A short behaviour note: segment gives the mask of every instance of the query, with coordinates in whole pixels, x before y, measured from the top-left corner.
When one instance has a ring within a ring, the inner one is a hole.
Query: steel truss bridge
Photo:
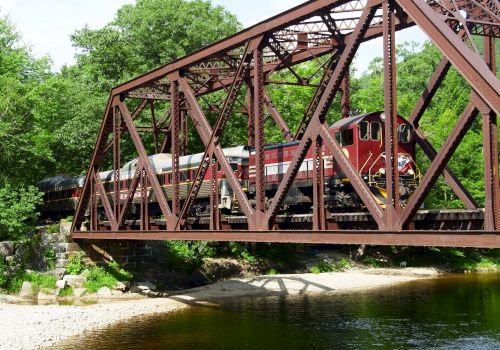
[[[72,237],[76,239],[205,240],[231,241],[458,246],[469,247],[500,247],[500,206],[498,136],[497,116],[500,109],[500,83],[496,76],[495,40],[500,34],[500,8],[498,0],[312,0],[182,58],[158,68],[112,89],[72,225]],[[328,130],[326,115],[335,97],[341,96],[341,114],[348,117],[350,109],[349,68],[360,44],[381,37],[383,47],[385,134],[389,135],[385,143],[387,188],[387,206],[383,209]],[[416,190],[404,207],[399,202],[397,154],[396,73],[395,32],[413,26],[419,26],[440,50],[443,56],[407,120],[414,126],[413,138],[431,162]],[[419,126],[420,120],[451,67],[455,68],[471,86],[470,101],[439,150],[435,149]],[[255,146],[257,179],[255,202],[249,200],[223,152],[221,142],[228,120],[236,113],[246,114],[248,121],[248,145]],[[447,164],[476,118],[483,118],[483,149],[477,149],[477,157],[484,157],[485,205],[482,209]],[[264,162],[264,120],[267,114],[276,124],[286,140],[298,140],[299,145],[274,198],[266,206]],[[349,180],[367,209],[366,213],[337,213],[325,211],[322,151],[323,145],[330,151],[335,162]],[[218,207],[218,179],[211,179],[210,216],[195,218],[188,216],[207,172],[220,166],[231,187],[242,214],[231,217],[221,216]],[[315,151],[312,214],[286,216],[280,213],[283,202],[310,147]],[[280,88],[284,84],[306,86],[315,90],[298,129],[292,131],[268,94],[269,87]],[[204,156],[185,200],[180,198],[179,157],[188,153],[187,134],[191,126],[205,145]],[[428,211],[419,210],[425,198],[441,175],[467,209]],[[153,140],[155,153],[172,153],[173,198],[166,198],[146,152],[145,139]],[[138,156],[138,165],[124,202],[120,192],[120,167],[126,160],[121,159],[121,142],[124,138],[132,141]],[[146,195],[141,198],[140,218],[131,219],[128,213],[136,192],[150,186],[163,215],[161,220],[149,217]],[[106,162],[112,163],[114,172],[114,191],[108,196],[98,174]],[[318,61],[319,69],[311,76],[301,76],[294,66],[312,60]],[[480,54],[473,40],[474,35],[484,42],[484,54]],[[280,81],[280,71],[288,71],[295,81]],[[207,112],[216,113],[216,123],[208,123]],[[97,206],[103,206],[106,218],[98,216]],[[204,103],[208,97],[220,99],[218,103]],[[162,104],[167,111],[160,116],[158,110]],[[144,127],[145,113],[150,123]],[[246,98],[239,98],[246,89]]]

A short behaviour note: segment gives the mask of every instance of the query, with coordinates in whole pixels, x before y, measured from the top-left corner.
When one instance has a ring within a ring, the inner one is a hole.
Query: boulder
[[[10,241],[3,241],[5,242],[0,242],[0,256],[4,256],[5,257],[14,255],[14,242]]]
[[[88,277],[89,273],[90,275],[90,270],[86,269],[82,271],[80,275],[81,276],[86,277],[84,278]]]
[[[53,301],[57,299],[57,295],[59,294],[59,289],[55,289],[43,288],[39,291],[37,298],[39,300],[49,301]]]
[[[51,275],[57,278],[58,279],[62,279],[66,271],[66,269],[64,268],[58,268],[45,272],[46,275]]]
[[[32,286],[33,285],[29,282],[25,281],[26,282],[23,282],[19,296],[22,297],[32,297],[34,292]]]
[[[152,283],[146,281],[144,282],[137,282],[136,285],[141,291],[145,291],[149,290],[153,291],[157,289],[156,287],[157,286]]]
[[[107,287],[101,287],[97,292],[96,294],[100,297],[103,298],[107,298],[112,296],[113,295],[111,289]]]
[[[56,288],[60,289],[64,289],[67,285],[67,281],[65,280],[60,280],[56,281]]]
[[[123,292],[119,290],[112,290],[111,292],[112,296],[118,296],[123,295]]]
[[[87,290],[86,288],[74,288],[73,291],[73,295],[76,297],[81,297],[85,295]]]
[[[139,288],[136,286],[134,285],[130,287],[129,292],[132,293],[142,293],[143,291]]]
[[[67,285],[68,285],[74,288],[79,288],[83,287],[83,286],[86,281],[86,277],[79,275],[65,275],[63,278],[63,280],[67,281]]]
[[[128,289],[127,285],[123,282],[118,282],[112,289],[114,290],[123,292]],[[129,285],[130,287],[130,284]]]

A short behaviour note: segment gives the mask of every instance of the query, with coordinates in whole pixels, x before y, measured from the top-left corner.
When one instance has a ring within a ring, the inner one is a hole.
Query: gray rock
[[[38,300],[51,301],[55,301],[57,298],[58,293],[59,295],[59,289],[54,289],[42,288],[39,292],[37,298]]]
[[[45,274],[54,276],[55,277],[58,279],[62,279],[66,271],[66,269],[64,268],[58,268],[45,272]]]
[[[60,232],[62,235],[69,236],[70,234],[70,233],[72,222],[61,222],[60,225]]]
[[[107,287],[103,287],[99,289],[96,294],[100,297],[103,298],[107,298],[112,296],[113,295],[111,289]]]
[[[32,297],[34,292],[32,286],[33,285],[29,282],[25,281],[26,282],[23,282],[19,296],[22,297]]]
[[[136,286],[134,285],[130,287],[129,292],[132,293],[142,293],[143,291]]]
[[[66,280],[68,285],[74,288],[79,288],[83,287],[83,286],[86,281],[86,277],[79,275],[65,275],[62,280]]]
[[[14,255],[14,242],[10,241],[3,241],[5,242],[0,242],[0,255],[5,257]]]
[[[80,276],[82,276],[86,278],[90,273],[91,272],[87,269],[85,269],[85,270],[81,272]]]
[[[73,295],[76,297],[81,297],[85,295],[87,290],[86,288],[74,288],[73,291]]]
[[[127,290],[127,288],[126,284],[122,282],[118,282],[112,289],[114,290],[123,292],[123,291]]]
[[[56,288],[63,289],[67,286],[67,281],[65,280],[59,280],[57,281],[56,282]]]
[[[156,285],[155,285],[152,283],[146,281],[144,282],[137,282],[136,284],[139,289],[143,291],[150,290],[156,290]]]
[[[113,297],[114,296],[118,296],[123,295],[123,292],[119,290],[113,290],[111,292]]]

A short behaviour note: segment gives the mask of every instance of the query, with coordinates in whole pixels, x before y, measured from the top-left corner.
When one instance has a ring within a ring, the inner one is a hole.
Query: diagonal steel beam
[[[89,205],[90,200],[93,195],[93,179],[91,175],[94,171],[98,171],[103,162],[106,151],[108,139],[113,130],[113,122],[111,109],[113,102],[113,96],[110,96],[105,111],[103,121],[101,125],[94,149],[93,155],[88,168],[79,201],[76,209],[74,218],[70,232],[74,232],[80,229],[84,219],[85,213]],[[91,202],[92,210],[95,205]]]
[[[415,141],[421,148],[429,159],[433,161],[437,153],[437,152],[419,128],[419,123],[421,118],[425,112],[450,68],[451,64],[448,59],[443,58],[438,65],[432,75],[426,88],[414,108],[409,118],[409,122],[413,127]],[[471,209],[478,208],[478,204],[456,176],[447,165],[443,171],[443,176],[450,187],[467,208]],[[459,35],[463,35],[461,32]]]
[[[469,103],[464,112],[460,117],[452,132],[450,134],[444,143],[440,151],[434,159],[418,187],[409,199],[407,204],[401,215],[401,221],[403,226],[409,223],[425,199],[426,196],[430,191],[454,152],[469,129],[478,113],[477,109],[473,103]]]
[[[315,105],[313,110],[307,112],[302,124],[299,130],[302,130],[301,135],[295,135],[301,141],[291,162],[283,180],[280,184],[266,215],[266,219],[272,224],[275,215],[286,197],[292,181],[295,177],[306,154],[314,138],[318,136],[319,129],[322,125],[323,120],[333,99],[338,91],[342,80],[348,70],[348,68],[377,9],[376,5],[372,7],[368,6],[364,10],[354,31],[334,68],[330,67],[333,72],[325,72],[325,78],[323,82],[327,86],[321,86],[318,91],[315,102],[310,103]],[[363,196],[366,197],[368,209],[373,211],[372,215],[378,218],[378,214],[377,210],[380,210],[373,197]],[[341,150],[344,162],[343,166],[347,169],[349,173],[355,172],[351,164]],[[357,181],[353,177],[353,185],[357,191],[369,190],[363,181],[362,188]],[[328,141],[323,134],[321,136],[328,146]],[[356,177],[361,181],[359,177],[356,172]]]
[[[106,215],[111,223],[112,230],[117,230],[118,228],[116,217],[114,213],[106,193],[106,191],[101,181],[99,173],[98,173],[94,171],[92,175],[93,180],[97,188],[98,193],[100,194],[100,198],[104,208]]]
[[[124,224],[127,212],[130,207],[132,203],[139,183],[141,175],[143,171],[143,163],[139,160],[132,180],[130,186],[128,190],[127,196],[122,206],[118,222],[118,228]]]
[[[489,70],[487,65],[479,55],[471,50],[462,40],[443,20],[441,16],[437,13],[423,0],[396,0],[405,10],[415,22],[429,37],[469,83],[477,94],[484,100],[495,113],[500,114],[500,82],[493,73]]]
[[[479,205],[457,177],[447,165],[443,170],[443,174],[444,178],[447,183],[457,196],[464,204],[468,209],[472,209],[479,208]],[[413,134],[415,141],[420,147],[426,155],[432,162],[435,158],[437,154],[436,150],[421,131],[420,129],[415,128]]]
[[[268,110],[271,116],[280,130],[282,132],[283,136],[287,142],[293,140],[293,135],[286,122],[281,114],[274,105],[267,91],[265,91],[264,94],[264,100]]]
[[[253,51],[261,44],[262,37],[249,41],[245,46],[244,52],[239,63],[232,85],[231,85],[218,118],[216,122],[214,130],[210,131],[210,135],[206,134],[209,137],[208,139],[204,140],[202,134],[202,140],[206,147],[204,154],[201,161],[196,175],[180,214],[176,227],[182,225],[190,210],[193,203],[197,196],[209,167],[214,148],[214,145],[219,145],[219,143],[226,125],[232,113],[234,103],[239,93],[249,69],[250,62]],[[198,104],[190,86],[185,77],[181,78],[182,89],[185,95],[192,94],[193,99],[187,101],[193,109],[193,103]],[[204,115],[197,115],[198,118],[205,119]],[[205,133],[209,130],[205,129]]]
[[[327,126],[322,125],[320,135],[328,148],[332,153],[337,165],[346,176],[367,208],[370,212],[380,228],[385,228],[385,222],[383,216],[384,215],[383,211],[379,205],[375,200],[373,195],[367,185],[361,178],[356,170],[331,134]]]
[[[122,116],[125,122],[132,140],[139,156],[139,161],[142,162],[145,172],[152,188],[160,208],[167,222],[167,227],[171,229],[172,221],[172,214],[164,193],[160,185],[155,171],[148,158],[146,151],[134,124],[130,113],[123,101],[118,102],[118,106],[122,114]]]
[[[196,99],[194,93],[185,77],[180,77],[179,82],[182,90],[190,107],[190,114],[200,137],[207,150],[213,152],[219,163],[237,199],[241,209],[250,222],[254,212],[241,186],[240,182],[236,177],[220,145],[221,144],[211,144],[210,141],[213,131]]]

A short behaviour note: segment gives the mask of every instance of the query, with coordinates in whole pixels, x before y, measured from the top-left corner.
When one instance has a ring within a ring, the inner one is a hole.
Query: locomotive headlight
[[[385,174],[386,171],[385,168],[380,168],[379,171],[381,174]]]
[[[381,121],[384,122],[385,122],[386,117],[385,113],[381,113],[380,116]]]
[[[409,171],[408,169],[408,174],[412,176],[416,173],[413,171],[415,170],[411,169]]]

